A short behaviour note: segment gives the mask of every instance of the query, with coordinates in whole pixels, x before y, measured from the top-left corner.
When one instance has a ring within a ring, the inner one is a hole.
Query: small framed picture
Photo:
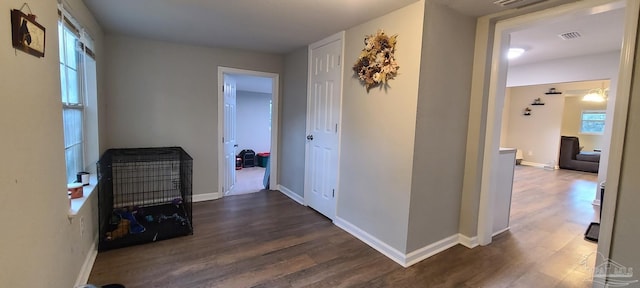
[[[46,30],[45,27],[36,22],[34,14],[27,15],[18,10],[13,9],[11,13],[12,43],[14,48],[20,50],[38,57],[44,57],[45,47],[45,34]]]

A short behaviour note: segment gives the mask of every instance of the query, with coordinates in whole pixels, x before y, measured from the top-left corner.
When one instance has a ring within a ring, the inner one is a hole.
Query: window
[[[583,134],[603,134],[605,125],[606,114],[604,110],[589,110],[585,111],[582,111],[581,118],[581,125],[580,132]]]
[[[96,69],[92,51],[86,47],[86,37],[83,32],[64,15],[58,23],[60,66],[61,96],[64,133],[64,141],[67,183],[75,182],[77,172],[85,171],[88,167],[86,159],[87,137],[87,102],[95,102],[96,96]],[[92,130],[89,135],[96,135]],[[91,145],[96,141],[89,141]]]

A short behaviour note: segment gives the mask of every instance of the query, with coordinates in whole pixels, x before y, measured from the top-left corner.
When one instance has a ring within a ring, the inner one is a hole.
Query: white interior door
[[[339,126],[341,106],[341,91],[342,65],[341,61],[342,45],[342,34],[340,33],[310,46],[309,84],[308,99],[307,132],[305,185],[305,200],[306,204],[332,220],[335,216],[335,194],[337,186],[339,148]]]
[[[237,144],[236,143],[236,84],[234,79],[230,76],[225,74],[224,79],[223,94],[224,92],[224,122],[223,135],[224,157],[224,173],[222,190],[225,195],[229,194],[233,189],[236,182],[235,157]]]

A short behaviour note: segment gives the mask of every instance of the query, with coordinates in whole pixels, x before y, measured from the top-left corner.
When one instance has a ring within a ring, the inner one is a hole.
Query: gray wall
[[[407,252],[413,251],[458,233],[461,195],[464,172],[468,114],[475,35],[475,18],[461,15],[447,7],[427,1],[425,8],[419,94],[417,110],[415,148],[413,164]]]
[[[140,39],[135,37],[109,35],[105,38],[108,64],[106,73],[108,117],[108,129],[109,147],[136,147],[181,146],[194,158],[193,194],[218,193],[218,160],[217,115],[218,67],[221,66],[281,74],[283,70],[283,57],[278,55],[177,44],[173,43]]]
[[[0,1],[0,31],[0,41],[5,44],[0,46],[0,87],[2,102],[0,106],[0,130],[3,136],[0,142],[0,219],[4,219],[0,250],[0,277],[3,287],[73,287],[88,253],[93,247],[96,231],[95,196],[91,197],[75,218],[68,218],[69,201],[66,194],[66,183],[60,89],[57,23],[58,19],[56,1],[42,0],[29,1],[30,8],[37,14],[37,21],[47,29],[45,58],[38,58],[11,48],[10,10],[19,8],[25,1]],[[102,31],[81,1],[70,1],[74,15],[95,36],[99,78],[101,74]],[[84,218],[85,230],[81,237],[79,221]]]
[[[236,115],[236,131],[237,135],[236,142],[238,146],[237,150],[238,152],[244,149],[249,149],[253,150],[257,153],[266,152],[270,152],[271,140],[270,120],[271,116],[270,105],[271,97],[271,93],[262,93],[243,91],[236,91],[237,98],[236,101],[237,108]]]
[[[405,253],[410,199],[415,129],[415,119],[418,96],[424,3],[420,1],[384,16],[346,30],[344,64],[342,120],[339,185],[337,193],[337,220],[347,222],[357,227],[402,253]],[[352,66],[364,47],[363,42],[365,35],[375,34],[381,27],[390,35],[399,34],[396,57],[400,66],[399,75],[388,83],[389,87],[372,88],[369,93],[353,74]]]
[[[308,63],[308,51],[307,47],[303,47],[285,56],[283,93],[280,102],[280,107],[281,125],[279,146],[280,144],[279,184],[304,198],[305,141],[306,125],[307,99]]]

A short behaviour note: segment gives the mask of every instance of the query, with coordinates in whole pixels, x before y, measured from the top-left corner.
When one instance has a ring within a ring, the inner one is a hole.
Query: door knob
[[[307,137],[307,140],[313,140],[314,139],[313,135],[307,135],[306,139]]]

